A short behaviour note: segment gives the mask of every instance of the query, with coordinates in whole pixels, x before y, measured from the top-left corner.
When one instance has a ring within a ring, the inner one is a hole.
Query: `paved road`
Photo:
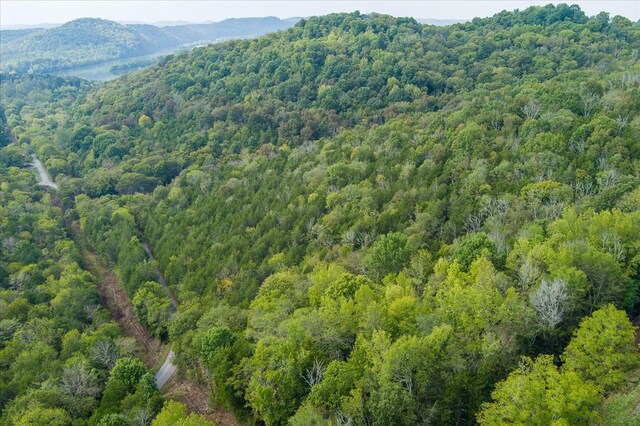
[[[175,355],[172,349],[170,349],[164,362],[155,375],[156,384],[159,390],[175,373],[177,368],[173,361]],[[33,154],[33,165],[37,170],[41,179],[39,183],[40,185],[50,187],[57,190],[59,187],[56,183],[52,181],[48,173],[40,161]],[[177,309],[177,301],[169,289],[160,271],[158,270],[159,279],[158,280],[161,285],[166,289],[171,301],[173,308]],[[145,242],[144,248],[150,260],[153,260],[153,255]]]
[[[173,349],[170,349],[164,362],[156,374],[156,387],[157,385],[159,390],[176,372],[177,368],[173,362],[174,352],[173,354]],[[40,176],[40,181],[38,184],[52,188],[59,189],[58,185],[53,181],[40,161],[33,154],[33,166],[37,169]],[[167,284],[159,270],[158,271],[158,280],[165,288],[171,299],[171,302],[175,310],[178,305],[177,301],[167,286]],[[144,243],[144,249],[149,257],[150,261],[154,259],[148,246]]]
[[[193,383],[188,383],[191,387],[192,392],[188,394],[185,402],[190,409],[209,418],[211,415],[208,405],[208,393],[205,388],[199,387],[194,387]],[[175,354],[171,347],[162,365],[155,375],[155,381],[158,389],[161,389],[177,371],[177,367],[173,362]],[[46,170],[40,161],[33,154],[33,165],[38,171],[41,178],[40,185],[50,187],[55,189],[59,189],[58,185],[52,181]],[[218,425],[239,425],[234,415],[230,412],[218,407],[214,413],[218,415],[214,419]],[[177,301],[172,293],[169,289],[160,270],[158,268],[158,282],[165,287],[170,298],[173,310],[177,309]],[[150,260],[153,260],[153,256],[149,247],[144,242],[144,248]],[[91,254],[97,258],[98,255]],[[199,400],[202,404],[197,404]],[[117,286],[117,280],[114,280]],[[193,389],[197,390],[194,393]],[[134,323],[134,321],[129,322]]]
[[[159,389],[170,379],[177,370],[177,366],[173,363],[174,353],[171,347],[163,364],[155,375],[156,384]],[[156,266],[156,271],[158,275],[158,283],[162,285],[170,299],[172,312],[175,312],[178,307],[178,303],[175,297],[169,288],[165,280],[161,271]],[[150,261],[154,260],[153,255],[148,245],[143,241],[143,247]]]
[[[48,173],[42,164],[37,158],[34,153],[34,155],[32,155],[34,168],[36,168],[40,176],[40,180],[39,184],[43,186],[51,187],[57,190],[59,187],[50,177]]]
[[[160,285],[164,287],[173,309],[177,310],[178,306],[178,302],[173,293],[169,288],[165,280],[161,271],[156,266],[156,270],[158,277],[157,281]],[[143,242],[143,247],[150,261],[153,261],[154,259],[153,255],[149,247],[146,242]]]
[[[163,364],[160,368],[155,375],[155,379],[158,389],[162,388],[162,387],[173,375],[176,372],[177,368],[173,362],[174,357],[174,353],[171,348]]]

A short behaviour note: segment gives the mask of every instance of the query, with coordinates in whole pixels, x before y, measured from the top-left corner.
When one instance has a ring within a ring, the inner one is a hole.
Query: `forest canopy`
[[[181,373],[207,386],[213,402],[235,412],[243,420],[271,425],[346,424],[638,424],[640,361],[633,322],[640,309],[640,24],[604,12],[589,18],[577,6],[547,5],[443,27],[422,25],[413,19],[355,12],[303,19],[290,29],[254,39],[225,42],[166,57],[155,66],[100,85],[35,76],[1,75],[2,107],[13,139],[0,153],[7,166],[21,166],[20,148],[34,151],[60,184],[59,198],[70,216],[77,217],[90,246],[113,266],[147,329],[172,344]],[[176,314],[156,285],[142,243],[147,242],[179,303]],[[168,424],[166,419],[187,417],[182,407],[167,402],[153,424]],[[17,254],[38,257],[27,241]]]

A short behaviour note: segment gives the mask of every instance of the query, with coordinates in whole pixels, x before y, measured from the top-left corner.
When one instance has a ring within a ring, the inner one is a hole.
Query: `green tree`
[[[483,232],[478,232],[462,240],[454,251],[453,257],[459,262],[460,266],[463,271],[468,271],[471,265],[478,257],[484,253],[488,254],[488,258],[494,260],[496,256],[496,245],[488,238],[487,234]]]
[[[156,417],[151,424],[151,426],[216,426],[213,422],[209,421],[202,416],[194,413],[188,415],[186,406],[178,402],[169,400],[164,405],[161,412]]]
[[[130,194],[151,192],[159,183],[158,179],[154,177],[149,177],[139,173],[125,173],[118,182],[115,189],[119,194]]]
[[[124,357],[117,360],[110,374],[109,380],[122,383],[125,387],[131,391],[135,389],[140,380],[147,370],[143,363],[139,359],[128,357]]]
[[[216,352],[232,346],[236,339],[235,334],[227,327],[214,327],[207,330],[199,336],[199,348],[201,357],[208,363],[211,362],[216,353]]]
[[[111,413],[105,415],[101,417],[98,423],[97,422],[98,426],[130,426],[131,424],[130,420],[126,416],[122,414],[117,413]]]
[[[372,275],[377,280],[391,273],[396,273],[400,272],[410,259],[411,252],[407,244],[407,239],[406,235],[399,233],[391,233],[383,236],[374,243],[369,252],[365,260],[366,264]]]
[[[170,301],[161,285],[154,281],[147,281],[137,290],[132,300],[137,315],[150,331],[152,335],[161,338],[166,335],[166,330],[169,318],[169,313]]]
[[[505,380],[498,384],[492,395],[493,402],[485,404],[477,420],[482,425],[524,424],[531,425],[586,425],[598,421],[599,417],[596,409],[601,397],[600,388],[589,381],[585,381],[577,374],[571,371],[559,372],[551,356],[540,356],[535,361],[525,358],[518,369],[511,373]]]
[[[607,391],[621,384],[632,369],[640,366],[640,355],[635,339],[635,329],[623,311],[617,309],[612,305],[607,305],[583,320],[563,354],[564,369],[575,372],[585,380],[592,380]]]
[[[285,425],[289,417],[293,415],[308,390],[298,384],[311,363],[311,353],[303,348],[301,344],[293,339],[285,339],[274,337],[269,337],[258,341],[254,355],[244,364],[244,369],[249,378],[246,394],[247,400],[253,409],[264,421],[266,425]]]
[[[19,418],[15,419],[12,424],[16,426],[67,426],[72,424],[72,419],[68,412],[61,408],[45,408],[40,406],[36,406],[21,414]]]

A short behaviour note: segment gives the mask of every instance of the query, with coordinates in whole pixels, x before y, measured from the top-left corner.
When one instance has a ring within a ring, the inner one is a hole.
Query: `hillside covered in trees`
[[[28,145],[13,143],[4,113],[0,109],[0,409],[0,425],[40,426],[91,425],[149,425],[152,420],[156,426],[175,424],[184,419],[201,426],[212,426],[211,422],[196,414],[187,415],[185,405],[175,401],[164,402],[156,384],[151,366],[156,361],[132,336],[124,334],[119,324],[103,305],[105,296],[98,290],[100,278],[88,271],[82,250],[70,234],[69,227],[72,218],[66,215],[57,196],[38,187],[34,173],[26,168]],[[35,90],[49,102],[55,99],[59,107],[76,95],[78,87],[84,87],[81,81],[67,82],[63,91],[48,91],[64,80],[41,78]]]
[[[139,359],[143,356],[131,338],[122,336],[118,324],[110,319],[107,311],[102,308],[94,277],[80,266],[83,262],[78,248],[66,234],[60,209],[52,203],[51,195],[37,188],[34,173],[20,168],[21,154],[11,147],[0,149],[0,240],[2,247],[0,262],[0,404],[2,408],[1,425],[46,425],[97,424],[102,417],[114,421],[153,417],[162,407],[162,399],[155,385],[153,376]]]
[[[1,30],[0,51],[2,55],[1,71],[11,71],[35,73],[51,73],[113,60],[141,57],[148,57],[153,54],[165,53],[195,43],[206,43],[225,39],[253,37],[292,26],[295,21],[283,20],[274,17],[229,19],[220,22],[204,24],[188,24],[164,27],[142,24],[123,24],[98,18],[85,18],[73,20],[58,27],[43,29],[13,30]]]
[[[21,150],[34,150],[60,185],[58,196],[69,218],[77,219],[92,248],[111,263],[149,330],[172,344],[181,373],[209,386],[212,401],[236,412],[240,418],[269,425],[560,424],[640,425],[640,360],[633,321],[640,312],[640,24],[604,13],[588,18],[577,6],[547,5],[443,27],[422,25],[412,19],[373,14],[336,14],[300,20],[293,28],[254,39],[226,42],[167,57],[150,68],[102,85],[38,76],[3,75],[0,88],[6,124],[15,139],[0,154],[19,162]],[[165,294],[145,279],[143,241],[149,243],[180,306],[172,316]],[[17,272],[7,270],[8,284]]]

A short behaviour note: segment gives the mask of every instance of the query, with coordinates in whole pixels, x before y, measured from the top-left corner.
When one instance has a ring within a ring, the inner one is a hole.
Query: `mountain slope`
[[[140,24],[124,25],[115,22],[93,18],[84,18],[71,21],[61,26],[49,29],[21,30],[2,30],[0,49],[3,57],[2,70],[24,72],[52,72],[64,69],[119,59],[135,57],[174,50],[186,44],[209,42],[221,39],[251,37],[286,28],[292,25],[285,21],[270,17],[262,18],[231,19],[216,23],[161,27]]]
[[[78,214],[94,247],[117,266],[130,293],[139,299],[148,295],[137,254],[140,250],[135,227],[143,232],[182,305],[176,318],[165,326],[181,366],[211,386],[213,400],[268,424],[489,424],[561,421],[574,425],[599,421],[600,401],[628,400],[640,362],[629,317],[640,312],[640,65],[635,51],[640,47],[640,25],[605,13],[589,18],[576,7],[548,5],[445,27],[424,26],[411,19],[383,15],[337,14],[303,20],[284,32],[211,46],[167,58],[154,67],[83,92],[72,107],[42,116],[30,101],[12,99],[4,109],[18,140],[28,137],[61,183],[61,199]],[[621,411],[609,402],[604,407],[605,418],[629,417],[627,403]],[[18,78],[4,81],[3,91],[21,84]],[[554,397],[571,394],[572,404]],[[599,358],[594,370],[588,359]]]

